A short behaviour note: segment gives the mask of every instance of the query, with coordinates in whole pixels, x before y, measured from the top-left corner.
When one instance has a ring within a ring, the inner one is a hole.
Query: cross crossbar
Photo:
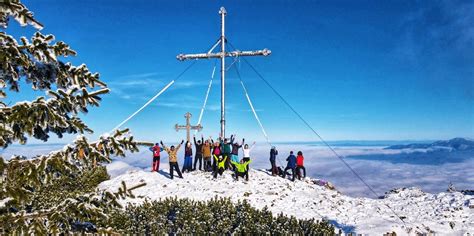
[[[226,52],[225,47],[226,43],[225,30],[225,17],[227,13],[226,9],[223,7],[221,7],[219,13],[221,16],[221,34],[220,39],[216,42],[208,53],[186,54],[181,54],[177,55],[177,59],[181,61],[195,59],[203,59],[220,58],[221,64],[221,118],[220,122],[221,128],[220,137],[224,139],[225,137],[225,70],[225,58],[228,57],[256,56],[267,56],[271,54],[271,51],[267,49],[251,51],[236,51]],[[211,52],[220,44],[221,46],[221,51],[216,53]]]

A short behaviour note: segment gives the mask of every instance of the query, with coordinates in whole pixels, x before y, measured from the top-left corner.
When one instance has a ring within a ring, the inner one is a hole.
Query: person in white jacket
[[[249,145],[247,144],[244,145],[243,152],[244,156],[243,157],[242,162],[245,163],[249,161],[250,161],[250,152],[254,146],[255,144],[255,142],[253,142],[253,143],[249,148]],[[248,175],[249,165],[247,165],[246,168],[246,173],[248,177]]]

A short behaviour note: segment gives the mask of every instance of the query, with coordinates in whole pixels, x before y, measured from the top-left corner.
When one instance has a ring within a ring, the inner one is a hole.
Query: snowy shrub
[[[290,234],[303,235],[330,235],[334,234],[334,227],[327,222],[314,221],[314,219],[306,220],[299,220],[294,217],[288,217],[282,214],[275,216],[266,208],[259,210],[253,207],[247,201],[232,203],[228,198],[215,198],[205,202],[196,201],[187,199],[168,198],[163,200],[150,202],[146,201],[141,205],[128,205],[125,210],[120,210],[116,211],[110,215],[109,219],[100,223],[103,228],[110,227],[116,232],[123,234],[194,234],[198,235],[209,234],[237,234],[248,235],[259,234],[286,235]]]

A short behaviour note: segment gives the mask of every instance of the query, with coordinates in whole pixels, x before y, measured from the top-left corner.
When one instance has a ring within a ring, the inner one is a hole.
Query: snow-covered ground
[[[375,199],[359,197],[350,197],[324,187],[316,185],[308,178],[303,181],[293,181],[269,175],[266,171],[253,169],[250,173],[250,181],[234,181],[229,171],[215,181],[209,173],[198,171],[184,174],[184,179],[176,178],[172,181],[169,177],[167,164],[162,164],[160,173],[155,173],[136,168],[130,169],[108,181],[101,183],[100,188],[115,191],[120,187],[122,180],[130,187],[146,181],[146,186],[134,190],[134,194],[140,197],[132,199],[120,200],[124,203],[128,202],[138,204],[146,199],[155,200],[168,197],[189,198],[197,200],[207,200],[217,196],[230,198],[234,201],[246,199],[249,203],[258,208],[266,206],[275,214],[281,212],[301,218],[327,219],[337,227],[347,232],[355,232],[363,234],[378,235],[394,231],[399,235],[413,235],[417,233],[425,233],[434,232],[438,235],[461,235],[469,232],[474,234],[474,210],[468,207],[470,201],[474,201],[474,197],[461,194],[444,192],[437,194],[426,193],[417,188],[410,188],[387,194],[384,199]],[[117,164],[107,166],[111,172],[116,171],[124,167]],[[405,223],[401,222],[387,205],[403,218]]]

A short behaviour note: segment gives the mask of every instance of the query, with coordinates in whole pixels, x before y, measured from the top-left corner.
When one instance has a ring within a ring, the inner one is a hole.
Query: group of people
[[[199,169],[199,170],[213,172],[213,177],[217,178],[218,175],[222,175],[225,170],[232,170],[234,173],[234,177],[237,181],[239,177],[244,177],[248,181],[248,174],[249,164],[251,163],[250,152],[255,144],[255,141],[250,147],[243,138],[241,143],[235,142],[235,135],[232,135],[230,139],[223,139],[219,138],[215,143],[211,136],[206,141],[202,135],[200,140],[196,140],[195,135],[193,138],[195,151],[193,164],[193,144],[188,140],[185,145],[184,156],[184,163],[180,172],[177,157],[177,153],[185,141],[183,139],[180,144],[168,147],[161,141],[149,149],[153,152],[153,158],[152,171],[158,171],[159,168],[161,152],[166,151],[169,157],[170,173],[170,178],[174,179],[174,171],[176,171],[178,176],[183,179],[182,173],[189,172]],[[244,156],[241,161],[239,158],[239,151],[242,147]]]
[[[193,138],[195,150],[193,164],[193,144],[188,140],[185,145],[184,156],[184,162],[181,170],[179,169],[177,153],[184,143],[184,139],[176,146],[173,145],[169,147],[165,145],[161,141],[149,149],[153,152],[153,157],[152,172],[159,170],[161,151],[167,151],[169,158],[170,178],[173,179],[175,170],[180,178],[183,178],[182,173],[198,170],[212,172],[214,178],[223,174],[225,170],[232,170],[234,178],[237,180],[241,177],[249,180],[249,164],[252,162],[250,153],[255,144],[255,141],[250,147],[243,138],[241,144],[235,141],[235,135],[231,135],[230,139],[224,138],[225,139],[218,138],[215,143],[211,136],[206,141],[202,135],[200,140],[196,140],[195,135]],[[305,158],[300,150],[295,157],[292,150],[287,159],[287,166],[283,171],[276,163],[278,152],[274,146],[270,151],[271,174],[275,176],[279,175],[284,178],[289,174],[288,171],[292,170],[292,180],[294,181],[297,176],[300,179],[306,177],[306,170],[303,163]],[[243,158],[239,159],[239,150],[243,149]],[[302,169],[303,175],[300,174]]]

